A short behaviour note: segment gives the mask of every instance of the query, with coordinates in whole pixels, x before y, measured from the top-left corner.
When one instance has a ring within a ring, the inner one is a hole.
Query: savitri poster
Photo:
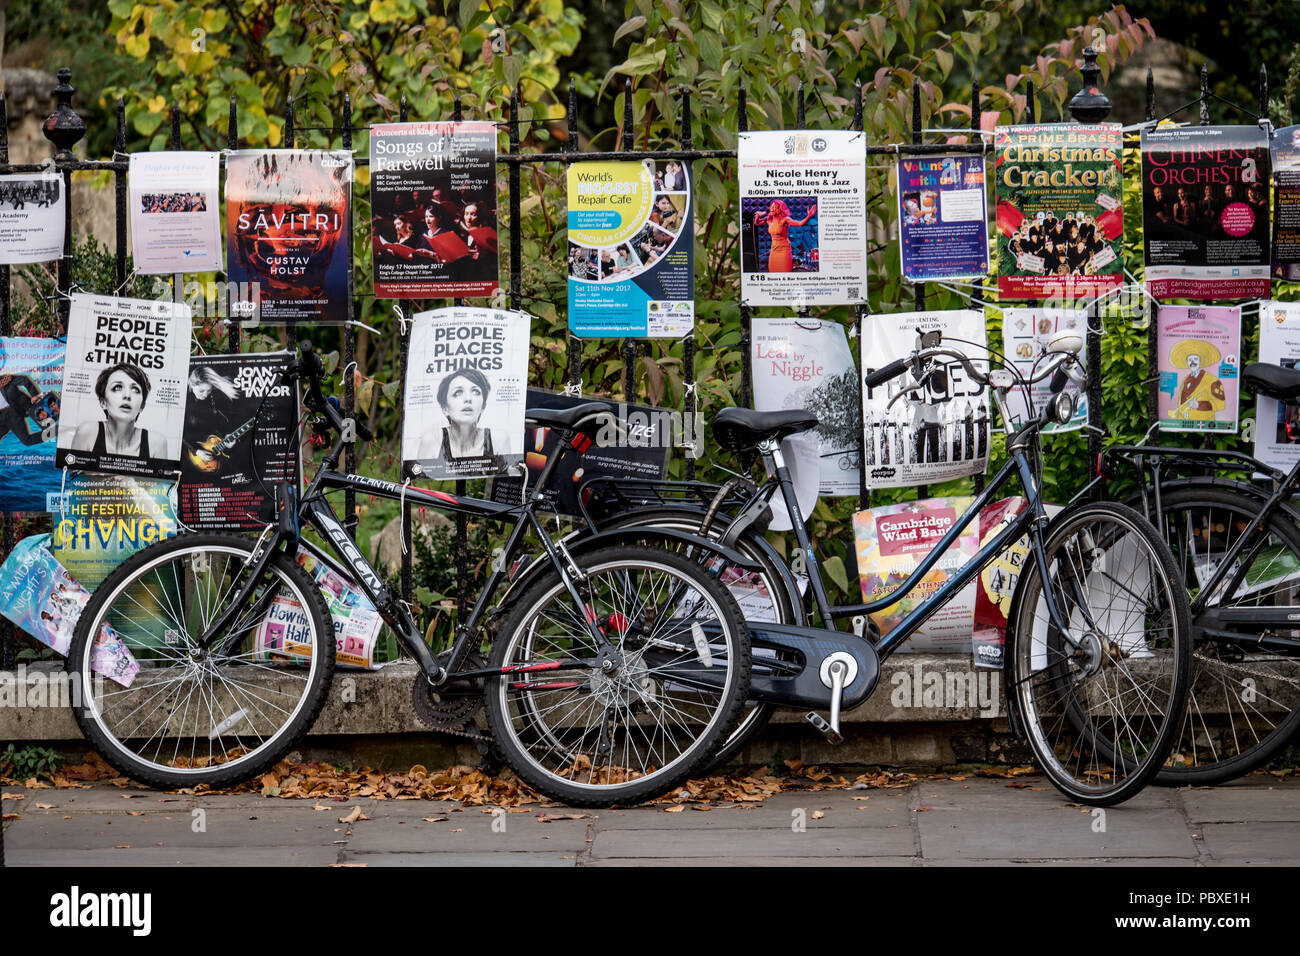
[[[1152,297],[1206,300],[1269,296],[1270,244],[1268,184],[1271,164],[1267,134],[1255,126],[1195,126],[1144,130],[1141,135],[1145,261],[1145,278]]]
[[[185,303],[75,294],[71,298],[56,458],[56,467],[139,475],[176,473],[179,460],[191,335],[191,310]]]
[[[857,373],[843,326],[832,321],[792,317],[753,319],[752,334],[754,408],[759,411],[806,410],[815,415],[820,423],[815,430],[790,437],[786,443],[810,443],[820,464],[819,495],[831,496],[856,496],[859,492],[859,449],[858,412],[861,393]]]
[[[1274,179],[1272,274],[1274,278],[1289,281],[1300,281],[1300,126],[1290,126],[1275,131],[1272,140],[1271,155]]]
[[[741,204],[741,300],[748,306],[777,305],[795,307],[866,303],[867,299],[865,141],[862,131],[785,131],[739,132],[738,169]]]
[[[1209,431],[1235,433],[1238,427],[1241,310],[1237,307],[1218,307],[1160,306],[1157,311],[1159,370],[1158,414],[1161,429],[1169,431]]]
[[[349,313],[349,267],[351,256],[350,196],[353,165],[350,151],[291,150],[235,151],[228,155],[226,189],[227,206],[228,282],[255,285],[256,321],[263,323],[314,323],[346,321]]]
[[[60,413],[65,344],[55,339],[0,337],[0,511],[40,512],[46,510],[49,495],[59,491],[61,475],[54,467],[55,439]]]
[[[134,153],[130,155],[128,177],[133,266],[141,275],[219,271],[223,269],[218,187],[220,153],[171,151],[154,153]]]
[[[1042,124],[996,128],[995,132],[999,291],[1002,299],[1089,298],[1123,285],[1122,241],[1123,237],[1121,127],[1117,124]]]
[[[988,238],[984,158],[976,155],[900,158],[897,167],[901,262],[904,278],[913,282],[957,278],[981,278],[988,273]]]
[[[1300,458],[1300,403],[1282,402],[1261,393],[1257,395],[1254,455],[1263,462],[1283,470],[1289,470]],[[1300,304],[1269,301],[1260,305],[1259,362],[1291,369],[1300,368]]]
[[[584,162],[570,165],[567,173],[568,283],[569,328],[578,337],[628,337],[679,338],[692,333],[694,322],[694,241],[691,179],[686,165],[676,160],[645,162]]]
[[[491,295],[498,287],[499,266],[496,209],[496,126],[488,121],[378,124],[370,128],[370,158],[374,287],[376,296],[399,299],[441,297],[448,298]]]
[[[280,380],[290,356],[288,352],[207,355],[192,357],[189,366],[179,489],[179,506],[182,523],[194,530],[259,530],[275,519],[274,490],[279,482],[297,483],[297,396],[294,386]]]
[[[1041,429],[1045,433],[1072,431],[1082,428],[1087,422],[1087,398],[1084,383],[1086,364],[1087,322],[1085,309],[1005,308],[1003,312],[1004,352],[1021,375],[1028,379],[1039,373],[1049,359],[1047,348],[1054,336],[1061,332],[1075,332],[1084,340],[1085,348],[1078,353],[1079,365],[1072,366],[1065,391],[1075,396],[1075,413],[1068,423],[1061,425],[1051,421]],[[1018,387],[1007,392],[1006,404],[1013,421],[1021,425],[1040,412],[1052,397],[1050,377],[1029,387],[1027,398],[1024,388]]]
[[[65,234],[65,201],[62,176],[56,173],[0,175],[0,264],[22,264],[52,261],[62,257]]]
[[[492,476],[504,473],[522,460],[531,317],[528,313],[456,306],[414,315],[404,393],[402,453],[403,473],[418,478],[443,479]]]
[[[986,469],[989,452],[990,401],[985,388],[970,379],[960,362],[946,362],[943,376],[932,377],[921,389],[909,371],[874,389],[863,388],[863,451],[867,488],[911,487],[981,473]],[[977,369],[988,370],[984,313],[975,310],[878,314],[870,317],[862,323],[860,373],[864,376],[910,354],[916,348],[917,330],[942,332],[943,338],[964,351]],[[904,397],[891,401],[905,391]]]

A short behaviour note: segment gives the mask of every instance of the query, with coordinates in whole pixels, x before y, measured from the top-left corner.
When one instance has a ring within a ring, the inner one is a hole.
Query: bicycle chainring
[[[445,733],[464,734],[466,725],[471,723],[483,702],[481,687],[449,682],[440,687],[431,686],[422,673],[417,673],[412,686],[412,707],[416,717],[423,725],[432,730]],[[488,666],[486,658],[478,652],[472,652],[465,661],[464,668],[468,670],[482,669]]]

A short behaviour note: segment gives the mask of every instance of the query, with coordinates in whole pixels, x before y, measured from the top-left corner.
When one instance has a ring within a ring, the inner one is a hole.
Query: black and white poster
[[[198,356],[191,358],[187,380],[179,501],[181,521],[194,530],[258,530],[275,519],[274,489],[278,482],[297,483],[298,463],[296,430],[297,402],[295,387],[280,380],[290,356],[289,352]]]
[[[985,388],[970,379],[960,362],[944,360],[944,374],[932,377],[922,387],[909,371],[874,389],[863,389],[864,464],[868,488],[904,487],[938,482],[985,472],[988,463],[990,434],[990,400]],[[964,352],[979,371],[988,370],[984,316],[977,309],[872,315],[861,324],[861,372],[864,376],[914,352],[918,332],[942,331],[943,339]]]
[[[448,479],[494,476],[505,472],[524,459],[524,416],[526,404],[531,317],[528,313],[481,308],[453,307],[415,314],[413,321],[404,394],[402,457],[404,474],[417,478]]]
[[[491,296],[500,285],[496,207],[496,125],[488,121],[459,122],[378,124],[370,128],[370,155],[374,288],[376,296],[399,299]]]
[[[0,264],[25,264],[57,260],[62,257],[65,234],[65,201],[62,177],[55,173],[0,175]]]
[[[133,265],[136,273],[143,275],[219,271],[223,269],[218,185],[220,154],[215,152],[173,151],[153,153],[134,153],[130,155],[128,176]]]
[[[179,466],[191,332],[191,309],[183,303],[74,293],[71,300],[55,466],[62,468],[129,474],[175,473]]]

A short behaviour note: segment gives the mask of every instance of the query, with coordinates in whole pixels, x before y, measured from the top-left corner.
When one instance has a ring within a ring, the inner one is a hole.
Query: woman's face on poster
[[[188,382],[189,388],[192,396],[201,401],[206,400],[211,394],[213,387],[211,383],[200,376],[194,375],[190,375]]]
[[[117,371],[111,374],[105,386],[105,398],[101,404],[108,419],[123,424],[133,423],[142,410],[144,398],[143,391],[138,383],[125,372]]]
[[[447,403],[443,408],[444,413],[452,424],[461,425],[472,425],[476,423],[483,412],[485,399],[481,390],[475,383],[464,377],[457,376],[452,381],[447,393]]]

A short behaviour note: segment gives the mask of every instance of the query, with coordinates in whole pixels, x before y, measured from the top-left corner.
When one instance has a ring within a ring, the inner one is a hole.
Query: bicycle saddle
[[[734,407],[721,410],[712,421],[711,430],[719,445],[733,452],[741,452],[753,449],[760,443],[769,439],[779,440],[815,428],[819,422],[815,415],[803,409],[762,412],[743,408]]]
[[[525,415],[526,420],[541,426],[562,429],[571,429],[584,418],[596,414],[615,415],[615,409],[605,402],[587,402],[568,408],[527,408]]]
[[[1259,362],[1246,365],[1242,377],[1242,384],[1258,392],[1283,401],[1295,401],[1300,398],[1300,370],[1284,368],[1279,366]]]

